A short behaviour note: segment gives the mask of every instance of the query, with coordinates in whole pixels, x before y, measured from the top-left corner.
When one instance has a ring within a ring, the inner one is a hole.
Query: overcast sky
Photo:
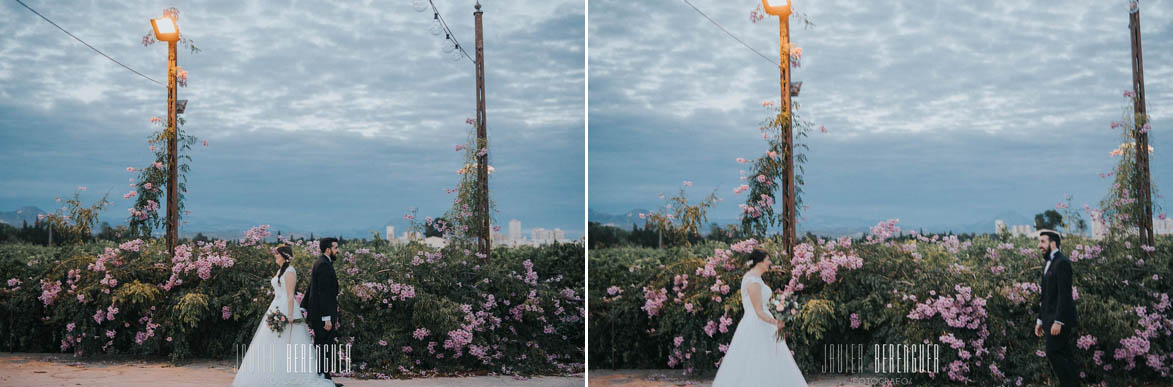
[[[79,37],[127,65],[165,83],[167,58],[166,43],[144,47],[140,38],[151,30],[148,20],[172,5],[180,10],[180,31],[203,51],[195,55],[181,48],[178,63],[189,72],[188,87],[179,89],[179,98],[188,100],[185,131],[210,143],[193,149],[187,208],[193,223],[281,224],[319,233],[380,226],[419,206],[421,216],[439,216],[453,199],[444,189],[456,185],[463,155],[453,150],[470,135],[465,120],[475,115],[474,68],[471,62],[447,60],[440,48],[444,37],[429,34],[432,12],[416,13],[410,1],[323,2],[149,1],[62,3],[26,0],[29,5]],[[108,191],[116,201],[105,217],[126,218],[129,166],[140,167],[154,159],[145,141],[154,130],[149,118],[166,115],[166,89],[142,78],[96,54],[13,1],[0,2],[0,182],[0,212],[31,204],[51,211],[54,197],[70,195],[77,186],[87,186],[87,202]],[[500,224],[519,218],[525,227],[563,228],[574,238],[582,233],[584,218],[585,3],[581,0],[526,2],[485,0],[484,7],[486,79],[492,190]],[[473,0],[434,0],[459,41],[473,54]]]
[[[803,83],[799,114],[828,131],[812,133],[805,185],[808,218],[851,217],[873,221],[898,217],[906,224],[968,224],[1010,210],[1029,217],[1051,207],[1072,193],[1074,206],[1097,205],[1111,183],[1098,177],[1115,165],[1109,153],[1123,141],[1120,132],[1109,127],[1123,116],[1123,91],[1132,88],[1127,1],[1070,1],[1052,4],[1006,0],[968,1],[796,1],[795,9],[816,25],[805,29],[797,18],[791,20],[791,40],[803,50],[802,64],[792,78]],[[615,214],[662,205],[656,193],[674,193],[685,179],[696,183],[689,191],[694,201],[714,189],[724,201],[709,217],[735,219],[746,195],[731,192],[740,183],[738,157],[756,158],[766,150],[758,126],[767,115],[761,101],[779,99],[778,68],[729,38],[682,1],[592,0],[589,5],[589,205],[592,210]],[[1173,6],[1168,0],[1141,1],[1146,89],[1152,123],[1152,176],[1159,189],[1173,190],[1173,141],[1167,133],[1173,114]],[[749,22],[756,1],[690,0],[695,5],[769,58],[778,58],[778,18]]]

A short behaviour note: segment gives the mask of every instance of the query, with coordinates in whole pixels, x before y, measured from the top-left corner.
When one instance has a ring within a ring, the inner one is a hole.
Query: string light
[[[475,63],[475,61],[464,49],[454,35],[432,0],[413,0],[413,8],[418,12],[422,12],[430,8],[433,12],[433,23],[429,31],[431,34],[439,36],[442,31],[445,36],[445,40],[441,46],[442,52],[456,61],[463,57]]]

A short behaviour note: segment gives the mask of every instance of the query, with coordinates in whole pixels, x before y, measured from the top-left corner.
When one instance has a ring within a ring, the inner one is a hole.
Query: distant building
[[[1153,224],[1154,235],[1173,235],[1173,218],[1168,218],[1163,220],[1155,218],[1154,217]],[[1092,222],[1092,238],[1098,240],[1105,238],[1109,232],[1109,226],[1101,220]],[[1134,224],[1131,229],[1135,231],[1138,229]]]
[[[1004,221],[999,219],[995,221],[995,232],[1000,233],[1005,230],[1014,236],[1035,236],[1036,232],[1034,226],[1028,225],[1019,225],[1007,226]]]
[[[1107,236],[1108,232],[1108,228],[1101,218],[1097,220],[1093,220],[1091,226],[1092,234],[1092,238],[1096,240],[1100,240]]]
[[[447,246],[447,241],[441,237],[428,237],[424,240],[424,244],[430,247],[437,249],[441,249]]]
[[[1167,218],[1163,220],[1159,219],[1154,219],[1153,224],[1154,230],[1154,234],[1159,235],[1168,235],[1173,234],[1173,218]]]
[[[518,243],[522,240],[521,221],[514,219],[509,221],[509,239],[513,242]]]
[[[1017,236],[1036,236],[1036,231],[1034,226],[1028,225],[1013,225],[1010,229],[1011,234]]]
[[[554,241],[556,241],[560,242],[565,240],[565,232],[559,228],[555,228],[553,237]]]
[[[395,227],[393,226],[386,226],[385,237],[385,239],[389,241],[395,239]]]
[[[539,227],[540,228],[535,228],[531,229],[531,238],[532,242],[536,245],[545,244],[545,241],[549,238],[547,237],[548,233],[547,230]]]

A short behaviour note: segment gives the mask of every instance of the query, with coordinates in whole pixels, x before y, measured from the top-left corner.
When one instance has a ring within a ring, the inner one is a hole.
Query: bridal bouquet
[[[774,318],[785,323],[786,326],[791,326],[792,322],[797,319],[800,312],[801,304],[797,301],[797,297],[792,294],[784,299],[784,295],[780,293],[775,293],[769,301],[770,309]],[[780,330],[777,334],[778,341],[782,341],[790,330]]]
[[[274,310],[266,315],[265,322],[272,331],[277,333],[279,337],[283,333],[286,324],[290,323],[288,317],[278,310]],[[299,318],[292,321],[292,323],[297,323],[304,322],[305,319]]]

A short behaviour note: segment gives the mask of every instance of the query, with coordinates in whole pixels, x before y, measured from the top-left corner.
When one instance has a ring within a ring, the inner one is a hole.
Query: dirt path
[[[695,379],[686,379],[680,376],[680,370],[590,370],[589,387],[621,386],[626,387],[653,387],[684,386],[688,385],[700,387],[710,387],[712,380],[712,375]],[[812,387],[821,387],[840,386],[847,387],[868,386],[868,384],[854,383],[851,376],[835,376],[819,378],[807,377],[808,385]]]
[[[165,362],[141,361],[88,361],[84,363],[75,362],[71,355],[15,353],[0,353],[0,386],[162,386],[224,386],[231,385],[235,372],[230,362],[212,361],[197,361],[181,366],[173,366]],[[527,380],[516,380],[511,377],[478,376],[474,377],[414,379],[406,380],[362,380],[336,377],[336,381],[350,387],[401,386],[454,387],[521,386],[530,387],[582,387],[586,381],[582,376],[568,377],[537,377]]]

